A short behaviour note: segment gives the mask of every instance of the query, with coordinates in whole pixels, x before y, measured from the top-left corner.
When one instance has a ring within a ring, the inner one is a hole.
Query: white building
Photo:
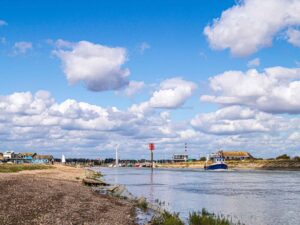
[[[14,155],[14,151],[7,151],[3,153],[3,158],[5,159],[9,159],[14,158],[15,154]]]
[[[187,162],[188,160],[188,154],[174,154],[173,157],[173,161],[176,162]]]

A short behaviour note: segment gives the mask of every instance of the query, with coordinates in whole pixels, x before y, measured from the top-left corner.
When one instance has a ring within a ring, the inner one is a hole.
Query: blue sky
[[[11,128],[0,135],[1,149],[33,150],[58,154],[64,152],[70,156],[107,157],[119,138],[124,147],[124,155],[142,157],[145,152],[134,150],[143,143],[155,142],[170,155],[181,150],[182,143],[190,142],[190,153],[194,158],[219,148],[230,149],[244,149],[262,156],[273,156],[285,151],[293,155],[298,155],[298,127],[290,127],[291,120],[297,120],[300,109],[295,98],[299,90],[297,84],[299,73],[300,19],[292,12],[299,7],[297,1],[289,0],[261,3],[257,0],[233,1],[101,1],[77,1],[69,2],[53,1],[28,1],[24,2],[1,1],[0,6],[0,91],[3,116],[2,125]],[[36,113],[25,111],[37,103],[34,96],[41,90],[50,94],[46,99],[54,101]],[[272,21],[267,15],[276,13],[276,9],[284,6],[285,10],[278,12],[278,20]],[[21,125],[13,121],[38,119],[38,123]],[[143,102],[145,110],[139,114],[132,109],[132,105],[141,106]],[[128,96],[126,91],[131,90],[135,81],[141,86]],[[117,116],[112,108],[117,108],[124,117],[113,119]],[[24,92],[31,93],[32,99],[25,102]],[[75,117],[69,117],[66,107],[72,108]],[[31,134],[43,131],[44,136],[33,138]],[[74,141],[63,146],[63,136]],[[71,98],[76,106],[62,105]],[[108,113],[103,119],[99,113],[100,108]],[[9,97],[15,93],[24,93],[14,99]],[[92,111],[99,116],[93,117],[85,118]],[[104,137],[100,142],[93,141],[95,136]],[[57,132],[62,135],[57,139],[50,135]],[[85,60],[82,51],[93,57]],[[95,123],[101,127],[101,121],[105,130],[91,125]],[[6,108],[15,104],[18,110]],[[82,106],[78,102],[86,102],[89,106]],[[290,142],[283,145],[285,138],[289,138]],[[256,137],[258,145],[251,144]],[[265,68],[274,68],[270,73]],[[115,57],[121,57],[117,64]],[[75,124],[73,128],[65,124]],[[232,91],[227,82],[234,87]],[[54,120],[59,122],[48,125]],[[91,110],[93,105],[99,108]],[[228,71],[235,71],[226,76]],[[106,54],[111,51],[112,57]],[[82,147],[78,142],[85,143]]]

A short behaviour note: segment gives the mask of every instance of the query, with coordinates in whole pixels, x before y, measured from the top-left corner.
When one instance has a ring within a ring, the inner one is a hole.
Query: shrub
[[[234,223],[227,218],[222,215],[217,215],[207,212],[206,209],[202,209],[202,211],[200,212],[193,212],[189,214],[189,225],[234,225]],[[241,223],[239,221],[237,225],[241,225]]]
[[[147,211],[148,207],[148,205],[147,201],[141,201],[137,203],[137,205],[141,210],[146,211]]]
[[[166,211],[164,211],[164,212],[158,215],[153,217],[151,221],[151,225],[184,225],[184,224],[180,218],[178,213],[174,213],[172,214]]]
[[[293,160],[298,161],[300,161],[300,157],[299,156],[295,156],[293,159]]]
[[[290,156],[286,155],[288,154],[285,154],[281,155],[275,158],[278,160],[290,160]]]

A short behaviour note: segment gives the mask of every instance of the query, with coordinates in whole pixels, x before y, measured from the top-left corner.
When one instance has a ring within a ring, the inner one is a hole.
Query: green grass
[[[53,167],[48,165],[32,164],[0,164],[0,173],[6,173],[17,172],[27,170],[34,170],[49,169]]]
[[[183,221],[179,218],[179,214],[178,213],[174,213],[172,214],[166,211],[164,211],[164,212],[158,215],[153,217],[151,223],[151,225],[184,225]]]
[[[222,215],[216,215],[208,212],[204,209],[203,208],[201,212],[193,212],[189,214],[188,224],[191,225],[242,225],[240,222],[236,223],[234,223],[226,217]],[[178,213],[174,213],[172,214],[166,211],[162,213],[153,217],[151,223],[151,225],[184,225],[184,222],[179,218],[179,214]]]
[[[189,218],[189,225],[243,225],[239,222],[236,224],[235,224],[230,220],[224,216],[222,215],[216,215],[208,212],[204,209],[203,208],[201,212],[194,212],[190,213]]]

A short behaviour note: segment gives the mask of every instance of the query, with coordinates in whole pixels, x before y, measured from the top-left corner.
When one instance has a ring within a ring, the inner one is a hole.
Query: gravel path
[[[44,224],[50,225],[54,224],[61,225],[78,224],[90,225],[94,224],[105,225],[129,225],[134,224],[133,206],[128,202],[97,194],[92,192],[90,188],[84,186],[79,182],[64,179],[64,180],[57,179],[57,174],[53,180],[50,173],[55,173],[56,168],[46,176],[44,170],[41,177],[38,172],[11,174],[0,174],[0,224],[23,225],[29,225]]]

